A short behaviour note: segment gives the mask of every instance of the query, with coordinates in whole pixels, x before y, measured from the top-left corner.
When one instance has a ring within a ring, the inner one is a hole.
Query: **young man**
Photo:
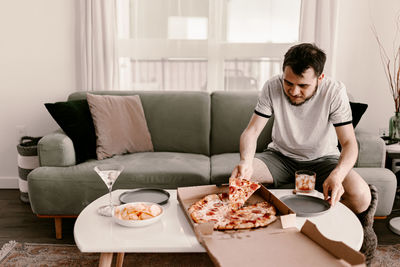
[[[352,169],[358,155],[358,150],[352,120],[352,115],[345,86],[340,82],[324,77],[323,70],[326,59],[325,53],[313,44],[304,43],[291,47],[285,55],[283,65],[283,75],[275,77],[266,82],[249,123],[240,138],[240,162],[234,169],[231,176],[256,180],[263,183],[272,183],[278,187],[284,184],[294,183],[294,174],[296,170],[305,169],[315,171],[317,176],[316,189],[323,192],[325,198],[334,206],[339,200],[357,214],[364,212],[368,208],[371,201],[370,189],[366,182]],[[257,139],[271,115],[274,115],[274,124],[272,132],[272,141],[264,152],[255,156]],[[341,154],[337,147],[337,139],[340,143],[342,148]]]

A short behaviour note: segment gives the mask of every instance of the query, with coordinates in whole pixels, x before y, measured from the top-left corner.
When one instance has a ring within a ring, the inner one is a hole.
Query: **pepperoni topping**
[[[229,193],[232,194],[234,193],[235,189],[233,186],[229,186]]]
[[[228,193],[224,193],[220,194],[221,201],[223,199],[225,199],[229,197]]]
[[[270,214],[268,213],[266,213],[263,217],[267,219],[270,218]]]
[[[253,184],[250,185],[250,187],[254,192],[258,187],[258,185],[253,183]]]
[[[219,199],[214,195],[207,196],[201,201],[195,203],[189,210],[191,218],[197,223],[208,222],[216,223],[214,226],[215,229],[226,229],[249,228],[260,226],[264,226],[274,221],[275,220],[271,220],[275,214],[275,208],[267,202],[260,202],[256,204],[241,207],[243,203],[233,203],[233,205],[227,201],[229,196],[227,193],[220,193],[216,195],[220,198]],[[235,181],[232,187],[237,193],[241,188],[236,187]],[[249,190],[252,182],[247,183],[244,179],[244,183],[249,185],[243,194]],[[273,207],[273,209],[268,209],[265,207]],[[238,210],[232,209],[237,206]]]
[[[237,186],[240,186],[238,187],[242,186],[243,182],[241,180],[237,179],[235,182]]]

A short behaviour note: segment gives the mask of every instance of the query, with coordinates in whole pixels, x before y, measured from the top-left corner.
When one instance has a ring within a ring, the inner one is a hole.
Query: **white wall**
[[[16,157],[17,132],[16,125],[26,125],[26,134],[34,136],[40,136],[58,127],[48,113],[43,104],[47,102],[64,101],[70,92],[76,91],[76,76],[75,71],[76,65],[75,32],[76,0],[0,0],[0,86],[1,92],[0,103],[0,188],[16,186],[18,175]]]
[[[400,14],[400,0],[340,0],[339,11],[338,36],[336,54],[336,78],[344,82],[347,86],[348,92],[359,102],[367,103],[369,106],[357,127],[358,129],[376,134],[379,134],[379,128],[388,128],[389,118],[394,115],[394,102],[390,92],[381,62],[377,43],[370,28],[373,22],[379,34],[387,49],[391,48],[392,42],[395,32],[395,16]]]

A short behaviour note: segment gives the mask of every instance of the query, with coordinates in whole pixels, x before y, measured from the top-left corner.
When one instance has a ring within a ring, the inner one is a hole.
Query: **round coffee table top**
[[[343,204],[339,202],[335,206],[330,208],[327,212],[318,216],[306,217],[296,217],[296,227],[300,230],[307,219],[317,225],[318,230],[326,237],[332,240],[345,242],[344,243],[357,251],[361,248],[363,240],[363,229],[361,224],[356,215],[348,208]],[[269,189],[277,198],[292,194],[293,189]],[[323,194],[319,192],[315,191],[312,196],[323,198]]]
[[[129,228],[114,223],[111,217],[103,217],[96,213],[99,206],[108,204],[108,194],[97,199],[87,206],[80,214],[75,222],[74,231],[74,237],[77,245],[81,252],[98,252],[102,253],[117,252],[206,252],[203,246],[199,243],[187,218],[179,204],[176,190],[167,190],[170,194],[170,198],[168,203],[164,205],[165,213],[162,220],[146,227],[140,228]],[[356,250],[360,250],[363,239],[363,230],[359,221],[352,211],[342,204],[338,203],[327,212],[319,216],[309,217],[296,217],[296,225],[299,231],[307,219],[314,223],[322,234],[328,238],[337,241],[341,241]],[[269,190],[278,198],[285,195],[292,194],[292,190],[277,190]],[[112,192],[113,203],[119,203],[119,195],[128,190],[116,190]]]

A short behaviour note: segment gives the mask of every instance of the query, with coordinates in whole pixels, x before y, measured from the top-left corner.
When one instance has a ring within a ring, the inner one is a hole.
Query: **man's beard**
[[[312,95],[304,100],[304,101],[300,103],[292,102],[292,101],[289,96],[285,91],[284,89],[283,92],[284,90],[284,94],[291,105],[297,106],[301,106],[302,105],[311,99],[316,93],[318,89],[318,84],[317,84],[315,89]]]

